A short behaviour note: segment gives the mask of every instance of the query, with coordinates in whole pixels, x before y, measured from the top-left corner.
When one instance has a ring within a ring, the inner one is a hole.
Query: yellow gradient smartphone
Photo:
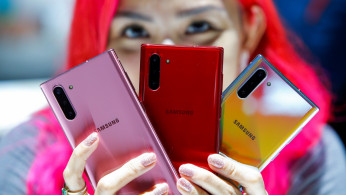
[[[300,131],[303,127],[319,110],[319,108],[262,56],[258,55],[253,61],[223,93],[221,106],[222,108],[221,125],[222,133],[222,141],[220,153],[242,163],[257,167],[261,172]]]

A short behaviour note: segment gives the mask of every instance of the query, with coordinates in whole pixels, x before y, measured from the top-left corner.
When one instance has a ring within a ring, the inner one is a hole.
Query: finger
[[[208,162],[211,169],[229,179],[233,180],[237,182],[243,186],[245,192],[250,195],[253,194],[266,195],[267,193],[265,189],[264,182],[262,176],[257,168],[247,165],[240,163],[229,158],[226,158],[218,154],[213,154],[208,157]]]
[[[177,188],[182,195],[207,195],[208,193],[204,191],[204,190],[197,186],[198,185],[193,184],[186,179],[184,178],[180,178],[177,182]]]
[[[212,194],[241,194],[239,190],[230,185],[223,180],[212,173],[211,172],[204,169],[191,164],[185,164],[180,166],[179,171],[182,177],[183,177],[196,184]]]
[[[154,153],[145,153],[131,160],[126,163],[120,168],[117,170],[103,177],[99,180],[95,194],[95,195],[106,194],[112,194],[116,192],[131,181],[136,178],[153,168],[157,161],[156,156]]]
[[[65,183],[69,189],[73,191],[77,191],[81,189],[85,186],[85,182],[82,177],[87,159],[92,153],[96,149],[99,142],[98,136],[96,132],[94,132],[91,134],[73,150],[73,152],[65,169],[63,173],[63,178],[64,176]]]
[[[153,191],[147,192],[141,195],[167,195],[169,192],[169,188],[167,184],[165,183],[161,183],[163,184],[156,184]]]

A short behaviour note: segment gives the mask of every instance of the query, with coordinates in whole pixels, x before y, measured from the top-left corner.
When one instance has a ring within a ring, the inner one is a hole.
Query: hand
[[[126,163],[120,168],[106,175],[99,180],[97,187],[95,191],[95,195],[113,194],[123,187],[131,181],[136,178],[148,171],[154,167],[156,163],[156,155],[153,153],[145,153],[131,160]],[[92,133],[82,142],[75,148],[63,173],[65,184],[71,191],[79,191],[85,187],[85,182],[82,177],[87,159],[93,152],[97,147],[99,143],[99,139],[97,133]],[[157,184],[153,190],[144,194],[146,195],[159,195],[168,193],[168,185],[165,183],[161,184]]]
[[[179,171],[182,178],[179,179],[177,183],[178,190],[184,195],[193,194],[224,194],[222,195],[231,194],[242,194],[239,189],[230,183],[225,180],[232,180],[239,183],[243,188],[244,193],[248,195],[267,195],[264,185],[263,179],[258,169],[254,167],[242,164],[233,160],[224,157],[218,154],[213,154],[208,157],[208,163],[211,169],[226,178],[224,180],[219,177],[211,172],[191,164],[185,164],[180,166]]]

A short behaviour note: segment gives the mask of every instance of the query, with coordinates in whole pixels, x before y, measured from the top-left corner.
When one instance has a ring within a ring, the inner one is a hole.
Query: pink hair
[[[290,184],[290,164],[305,154],[320,140],[322,129],[328,119],[330,98],[329,93],[319,80],[318,76],[313,69],[297,55],[287,38],[285,30],[282,25],[272,1],[270,0],[238,0],[246,13],[251,16],[251,7],[258,4],[263,10],[266,17],[267,28],[257,50],[253,54],[253,58],[256,54],[261,53],[321,108],[318,114],[291,143],[287,145],[278,157],[266,167],[262,174],[269,194],[284,194],[288,191]],[[115,13],[118,4],[118,0],[76,0],[74,16],[71,28],[67,66],[68,69],[102,52],[106,49],[107,39],[111,21]],[[50,109],[46,109],[36,114],[45,117],[48,121],[42,121],[36,120],[37,127],[40,129],[40,140],[43,144],[49,134],[54,136],[56,140],[55,142],[39,152],[29,172],[27,182],[28,194],[59,194],[63,183],[62,173],[66,165],[72,151],[59,125]]]

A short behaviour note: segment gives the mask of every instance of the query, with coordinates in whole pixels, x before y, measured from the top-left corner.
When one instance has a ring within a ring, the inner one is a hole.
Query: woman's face
[[[119,2],[119,6],[110,28],[108,48],[114,48],[138,93],[140,62],[140,44],[145,43],[184,45],[200,45],[219,46],[224,48],[223,88],[225,89],[235,78],[239,71],[238,65],[243,42],[240,12],[238,8],[237,3],[233,0],[227,6],[227,10],[222,0],[124,0]]]

